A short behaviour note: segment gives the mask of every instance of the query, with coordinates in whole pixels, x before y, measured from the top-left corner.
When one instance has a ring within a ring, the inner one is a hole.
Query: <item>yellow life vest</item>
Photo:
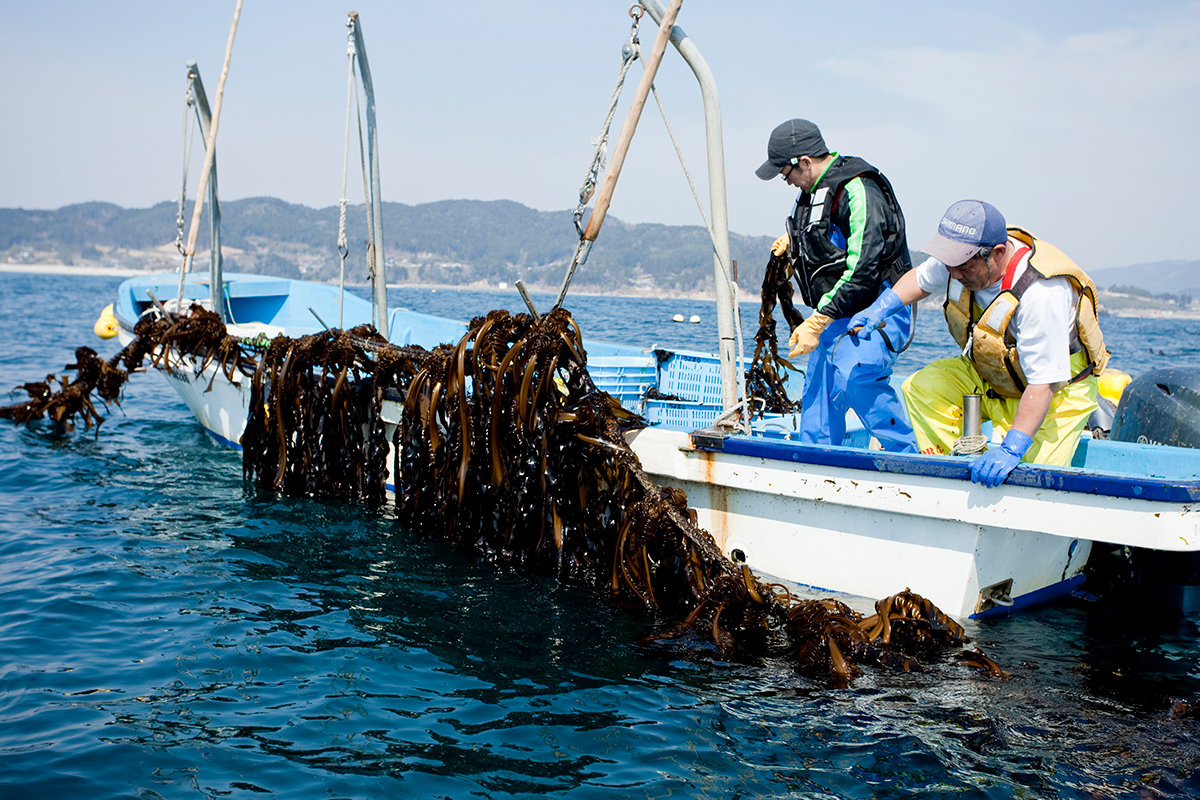
[[[1075,310],[1075,322],[1070,335],[1071,353],[1084,351],[1089,361],[1085,368],[1071,379],[1072,383],[1101,372],[1109,359],[1109,353],[1105,347],[1096,311],[1096,288],[1091,279],[1059,249],[1019,228],[1008,227],[1009,236],[1031,250],[1027,269],[1021,280],[1001,293],[980,313],[974,301],[974,292],[965,291],[958,281],[949,279],[944,311],[951,335],[972,361],[981,377],[988,383],[995,395],[1019,399],[1028,383],[1019,362],[1015,338],[1008,329],[1025,290],[1038,275],[1045,278],[1066,277],[1080,297]]]

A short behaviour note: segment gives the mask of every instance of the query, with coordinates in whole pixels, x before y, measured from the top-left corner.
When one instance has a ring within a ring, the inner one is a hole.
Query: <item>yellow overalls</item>
[[[919,451],[949,454],[962,429],[962,395],[981,394],[982,415],[1003,435],[1011,428],[1026,384],[1009,327],[1024,289],[1003,291],[985,310],[981,310],[970,292],[962,292],[962,285],[951,279],[944,308],[950,330],[961,348],[971,339],[970,354],[933,362],[905,381],[902,388]],[[1045,419],[1022,461],[1069,466],[1090,414],[1097,408],[1098,384],[1096,376],[1108,360],[1095,311],[1095,288],[1090,279],[1060,250],[1018,228],[1009,228],[1009,235],[1032,250],[1027,268],[1044,277],[1065,276],[1081,294],[1076,310],[1077,346],[1070,356],[1071,374],[1078,377],[1060,387],[1053,397]]]

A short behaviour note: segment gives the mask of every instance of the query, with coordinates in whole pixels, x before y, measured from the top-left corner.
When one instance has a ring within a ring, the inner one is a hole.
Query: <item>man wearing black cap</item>
[[[847,409],[852,409],[885,451],[914,452],[914,437],[904,407],[889,381],[898,349],[909,339],[913,319],[909,307],[898,305],[887,314],[886,332],[878,330],[855,337],[846,335],[851,316],[871,305],[883,291],[912,268],[907,246],[903,214],[886,177],[862,159],[830,153],[816,124],[795,118],[776,127],[768,140],[767,159],[755,173],[764,181],[781,175],[786,183],[802,190],[787,224],[788,234],[776,241],[772,253],[792,259],[803,301],[814,312],[790,333],[790,357],[809,354],[802,407],[800,441],[818,444],[840,444],[845,434]]]
[[[1069,465],[1088,419],[1097,406],[1097,376],[1108,360],[1095,311],[1095,288],[1090,279],[1058,248],[1006,223],[998,208],[979,200],[966,200],[953,204],[942,217],[935,237],[923,248],[930,257],[849,324],[867,331],[878,327],[891,308],[939,293],[946,298],[944,309],[950,332],[963,351],[960,357],[935,361],[907,379],[902,387],[921,452],[949,453],[962,428],[962,395],[980,394],[983,417],[1005,434],[1002,444],[990,448],[972,464],[971,479],[986,486],[999,486],[1020,461]]]

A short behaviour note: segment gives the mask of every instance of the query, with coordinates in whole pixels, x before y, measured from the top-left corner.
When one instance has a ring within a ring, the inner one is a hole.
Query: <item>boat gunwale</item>
[[[971,461],[960,457],[923,454],[895,453],[841,446],[810,444],[793,441],[734,435],[724,437],[721,447],[705,443],[706,438],[690,437],[697,450],[757,457],[792,464],[808,464],[866,471],[970,481]],[[1080,494],[1107,496],[1139,500],[1174,503],[1190,503],[1200,501],[1200,479],[1186,479],[1134,476],[1075,467],[1063,467],[1035,464],[1019,464],[1008,477],[1006,484]]]

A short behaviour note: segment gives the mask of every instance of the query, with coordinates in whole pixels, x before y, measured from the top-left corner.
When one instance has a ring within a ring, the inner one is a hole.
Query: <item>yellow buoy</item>
[[[1119,404],[1120,399],[1124,389],[1132,380],[1130,375],[1120,370],[1105,368],[1098,377],[1100,395],[1107,399],[1115,405]]]
[[[113,304],[109,303],[102,311],[94,325],[94,331],[97,336],[103,339],[110,339],[117,336],[119,327],[116,319],[113,313]]]

